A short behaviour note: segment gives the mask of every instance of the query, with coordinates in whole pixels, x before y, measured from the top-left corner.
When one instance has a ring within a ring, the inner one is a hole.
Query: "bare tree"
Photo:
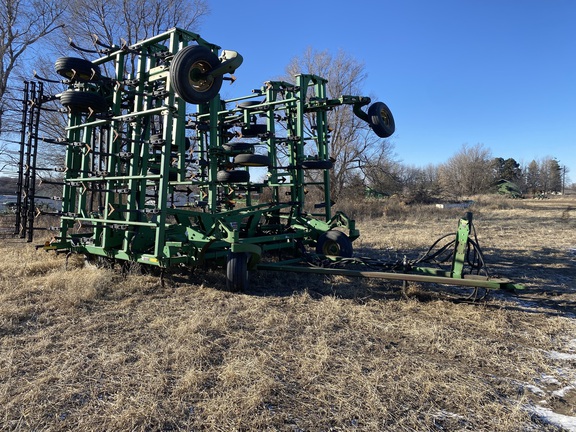
[[[0,6],[2,42],[0,46],[3,55],[1,65],[0,96],[4,95],[8,75],[13,70],[26,47],[42,39],[44,44],[40,53],[34,60],[26,62],[27,72],[19,75],[30,80],[34,69],[40,77],[55,78],[54,63],[58,56],[86,57],[91,60],[99,54],[73,50],[69,45],[69,39],[81,47],[94,50],[94,36],[105,45],[119,45],[123,43],[130,45],[176,26],[194,30],[198,28],[202,18],[209,12],[206,0],[66,0],[57,2],[53,0],[4,0]],[[66,116],[60,112],[42,111],[40,137],[63,138]],[[47,166],[59,166],[64,148],[39,144],[39,159]],[[61,84],[44,82],[44,95],[57,94],[64,90]],[[18,114],[14,118],[6,119],[5,126],[15,132],[20,128]],[[58,101],[50,103],[49,108],[62,108]],[[8,151],[0,161],[7,160],[11,163]],[[0,122],[3,105],[4,97],[0,101]],[[128,72],[135,66],[129,63],[127,67]],[[21,105],[13,107],[14,111],[22,109]],[[62,28],[62,32],[53,32],[58,28]],[[72,23],[63,27],[62,22]],[[21,98],[19,93],[13,99]]]
[[[332,131],[330,144],[332,156],[336,159],[331,175],[332,196],[336,198],[341,194],[343,190],[357,175],[360,169],[368,163],[374,165],[374,159],[381,159],[388,155],[391,146],[373,134],[366,122],[356,117],[349,106],[341,106],[328,113],[328,121]],[[318,75],[328,80],[327,89],[328,97],[336,98],[342,95],[361,95],[361,86],[366,76],[364,64],[358,61],[344,51],[338,51],[335,56],[327,51],[317,51],[309,47],[301,57],[294,57],[285,69],[287,76],[284,80],[291,81],[293,76],[301,73]]]
[[[491,185],[493,177],[492,172],[493,160],[490,150],[480,143],[473,146],[463,145],[462,149],[441,166],[439,172],[440,180],[446,194],[461,197],[487,192]]]
[[[192,31],[197,31],[203,18],[210,12],[206,0],[70,0],[71,4],[67,12],[68,18],[75,25],[66,27],[65,32],[66,36],[76,44],[82,47],[91,48],[94,42],[94,38],[105,45],[114,46],[123,43],[130,45],[153,36],[174,27],[179,27]],[[134,65],[128,64],[128,69],[133,71]]]
[[[391,152],[391,147],[389,142],[385,140],[377,147],[381,150],[372,155],[371,151],[369,155],[365,154],[361,155],[362,160],[361,169],[368,187],[379,194],[391,195],[402,192],[407,172],[404,167],[390,156]]]
[[[0,5],[0,99],[3,99],[8,87],[9,80],[24,53],[34,44],[51,34],[57,29],[63,26],[61,18],[66,5],[66,1],[43,0],[3,0]]]
[[[3,0],[0,4],[0,136],[16,132],[19,128],[14,112],[22,108],[17,101],[21,95],[14,95],[11,89],[21,87],[13,84],[14,78],[19,73],[19,69],[23,66],[25,54],[35,45],[52,34],[59,28],[63,26],[61,17],[66,6],[66,1],[44,0]],[[4,171],[9,166],[14,163],[14,149],[4,140],[0,145],[0,171]]]

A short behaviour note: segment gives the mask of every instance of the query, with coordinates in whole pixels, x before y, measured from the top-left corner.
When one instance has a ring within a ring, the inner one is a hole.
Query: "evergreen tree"
[[[541,189],[540,174],[540,170],[539,165],[536,160],[532,160],[528,166],[525,175],[526,189],[533,194],[537,193]]]
[[[502,169],[501,178],[513,182],[517,182],[521,179],[522,172],[520,168],[520,164],[516,160],[512,158],[507,158],[504,162]]]

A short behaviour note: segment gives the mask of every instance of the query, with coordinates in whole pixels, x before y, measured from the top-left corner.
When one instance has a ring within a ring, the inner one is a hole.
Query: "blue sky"
[[[400,0],[326,1],[214,0],[210,2],[211,11],[199,31],[204,38],[227,49],[236,50],[244,56],[244,63],[236,72],[237,81],[231,88],[223,88],[225,97],[248,94],[265,81],[281,75],[292,57],[302,55],[307,47],[334,52],[341,48],[363,63],[368,74],[363,93],[387,104],[395,115],[396,133],[391,138],[397,158],[407,165],[421,166],[442,163],[461,149],[463,144],[474,145],[480,143],[491,150],[494,157],[512,157],[522,164],[549,156],[556,158],[571,171],[570,177],[576,181],[576,0]]]

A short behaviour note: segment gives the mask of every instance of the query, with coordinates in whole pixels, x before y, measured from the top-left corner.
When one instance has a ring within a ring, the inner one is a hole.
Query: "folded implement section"
[[[332,98],[327,93],[327,79],[311,74],[296,75],[294,82],[269,81],[249,95],[224,100],[219,93],[222,85],[242,63],[242,56],[235,51],[223,50],[194,33],[175,28],[131,46],[107,46],[96,40],[96,44],[99,57],[92,61],[74,57],[62,57],[55,62],[55,72],[64,86],[62,93],[44,96],[41,83],[26,83],[20,162],[18,231],[31,242],[35,218],[44,214],[60,216],[57,233],[44,249],[144,264],[165,268],[176,265],[192,267],[208,263],[225,266],[229,288],[245,289],[248,269],[271,267],[258,262],[265,251],[280,251],[300,257],[309,247],[324,256],[352,257],[352,242],[360,235],[353,220],[332,209],[330,172],[336,159],[330,153],[331,130],[328,125],[328,113],[346,105],[382,139],[394,134],[394,118],[386,105],[363,96],[340,95]],[[63,186],[58,211],[35,208],[35,175],[51,171],[55,173],[42,179],[48,184]],[[67,113],[67,124],[61,137],[40,138],[38,130],[43,112],[57,108]],[[45,168],[36,162],[37,142],[65,149],[63,165]],[[459,261],[455,260],[452,273],[435,277],[468,280],[462,276]],[[410,277],[430,277],[413,268]],[[290,269],[283,264],[273,269]]]
[[[326,93],[326,79],[313,75],[297,75],[294,82],[269,81],[250,95],[224,100],[219,93],[224,80],[242,64],[242,56],[235,51],[223,50],[193,33],[176,28],[131,46],[105,46],[97,41],[100,57],[92,61],[71,57],[58,58],[55,69],[65,87],[61,93],[38,100],[29,106],[48,110],[63,106],[68,115],[65,135],[40,141],[65,149],[65,161],[52,183],[62,185],[61,209],[57,211],[38,210],[34,215],[51,214],[61,217],[58,232],[44,248],[57,251],[81,253],[87,256],[138,262],[165,268],[179,264],[194,266],[210,262],[231,267],[230,274],[237,275],[257,265],[262,253],[269,250],[284,250],[295,253],[305,246],[315,247],[326,233],[337,227],[346,231],[346,245],[359,236],[353,220],[340,213],[333,213],[330,191],[330,171],[334,162],[329,152],[330,131],[327,122],[327,112],[343,105],[351,105],[354,112],[366,120],[379,136],[388,136],[395,131],[392,115],[382,102],[370,116],[361,109],[371,102],[368,97],[343,95],[331,100]],[[48,167],[21,165],[22,174],[56,170]],[[34,110],[35,123],[28,125],[24,136],[38,137],[37,127],[40,121]],[[34,195],[21,190],[28,197],[27,208],[34,208]],[[23,140],[21,154],[29,154],[30,143]],[[242,282],[229,281],[234,286],[244,286]]]

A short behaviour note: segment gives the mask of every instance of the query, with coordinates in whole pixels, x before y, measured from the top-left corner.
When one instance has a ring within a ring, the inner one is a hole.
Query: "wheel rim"
[[[323,248],[323,251],[324,255],[333,256],[339,256],[341,251],[340,245],[336,242],[332,241],[327,241]]]
[[[196,91],[201,92],[205,92],[209,90],[212,86],[214,81],[212,77],[205,76],[211,69],[211,65],[205,61],[196,61],[192,66],[190,70],[189,77],[189,83]]]
[[[387,110],[383,108],[382,108],[380,112],[380,116],[386,126],[390,126],[391,124],[391,120]]]

